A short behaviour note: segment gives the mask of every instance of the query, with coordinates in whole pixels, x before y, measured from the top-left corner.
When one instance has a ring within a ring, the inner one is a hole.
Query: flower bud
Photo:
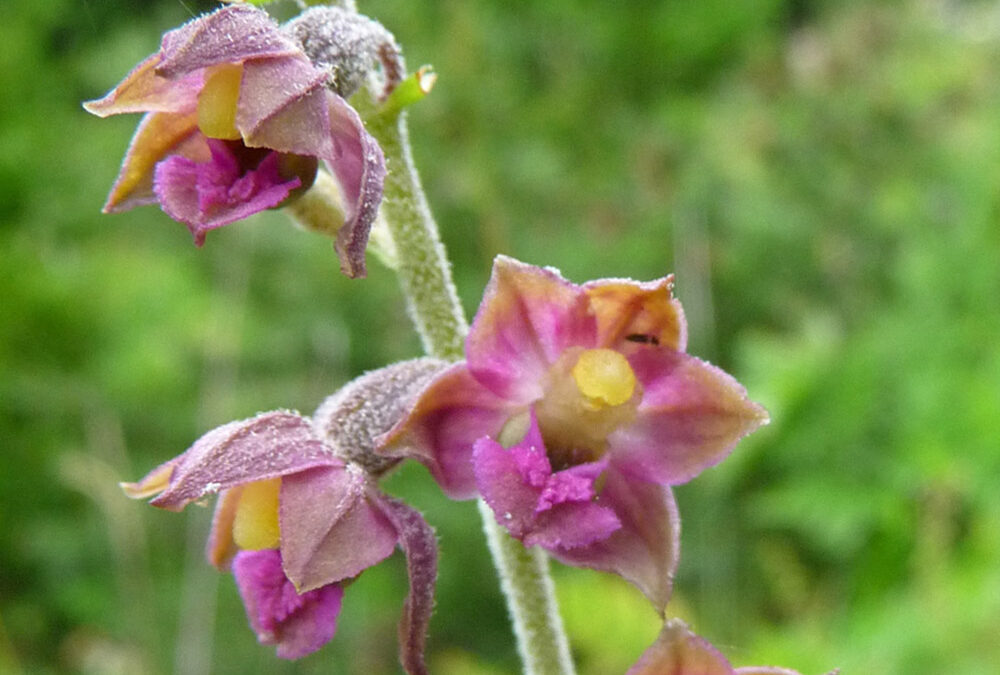
[[[380,62],[386,71],[395,69],[385,62],[387,54],[393,56],[399,66],[398,51],[393,35],[377,22],[367,17],[339,7],[313,7],[286,24],[285,31],[300,44],[304,52],[316,67],[330,71],[332,76],[331,84],[335,92],[346,99],[358,91],[365,83],[366,79]],[[383,72],[385,80],[394,79],[399,76],[395,73]],[[391,84],[383,81],[382,86]]]
[[[399,459],[378,456],[374,451],[374,439],[386,432],[398,422],[408,410],[415,397],[432,378],[448,366],[448,362],[432,358],[419,358],[401,362],[367,373],[352,381],[323,401],[313,416],[313,425],[316,435],[324,439],[339,458],[359,464],[375,477],[397,464]]]

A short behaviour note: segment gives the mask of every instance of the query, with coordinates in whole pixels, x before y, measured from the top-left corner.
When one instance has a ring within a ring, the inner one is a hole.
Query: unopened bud
[[[284,29],[301,45],[304,52],[315,66],[331,71],[333,89],[346,100],[366,83],[366,78],[376,71],[376,66],[381,65],[383,78],[382,87],[390,90],[401,76],[402,62],[393,35],[379,23],[363,15],[338,7],[315,7],[307,10],[287,24]]]
[[[379,476],[398,462],[398,458],[386,458],[375,453],[373,440],[393,427],[405,414],[416,396],[431,379],[450,364],[435,358],[419,358],[398,363],[365,374],[353,380],[323,402],[312,417],[315,433],[325,440],[338,456],[364,467],[371,475]]]

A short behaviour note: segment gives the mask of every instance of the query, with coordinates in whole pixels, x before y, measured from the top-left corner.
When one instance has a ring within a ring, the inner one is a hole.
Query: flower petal
[[[181,457],[175,457],[158,466],[137,482],[124,482],[118,483],[128,498],[135,499],[144,499],[158,494],[167,489],[173,472]]]
[[[610,509],[597,503],[589,502],[568,502],[559,504],[539,515],[533,530],[522,540],[526,546],[538,545],[550,551],[561,551],[592,544],[606,539],[614,532],[621,528],[621,524],[615,513]]]
[[[446,493],[454,499],[466,499],[477,495],[472,459],[474,442],[484,436],[496,436],[507,421],[516,412],[508,402],[498,397],[477,382],[462,362],[443,371],[432,380],[422,392],[408,415],[386,434],[378,439],[376,452],[387,457],[412,457],[425,464]]]
[[[217,500],[206,546],[206,557],[211,565],[219,569],[224,569],[229,563],[238,550],[233,538],[233,528],[237,510],[243,490],[243,486],[237,486],[221,492]]]
[[[499,443],[487,437],[475,441],[473,459],[477,487],[484,500],[493,511],[498,523],[507,529],[511,536],[522,540],[531,532],[535,522],[535,512],[545,480],[551,475],[551,469],[542,445],[540,450],[530,447],[517,454],[506,449]],[[532,480],[532,476],[537,476],[537,480]]]
[[[195,113],[181,115],[165,113],[149,113],[141,121],[131,141],[118,176],[103,208],[104,213],[124,211],[137,206],[154,203],[157,199],[153,189],[155,165],[168,155],[184,157],[194,161],[208,161],[210,154],[204,136],[198,131]]]
[[[232,4],[221,8],[214,12],[190,21],[182,26],[165,34],[161,43],[160,60],[157,71],[161,76],[170,78],[214,65],[225,63],[239,63],[249,59],[272,58],[287,56],[304,56],[295,42],[281,32],[276,23],[265,11],[244,4]]]
[[[591,282],[584,285],[597,321],[598,345],[627,353],[645,343],[660,345],[679,351],[684,351],[686,346],[686,323],[680,303],[672,297],[673,275],[651,282],[639,282],[609,279]]]
[[[493,511],[497,522],[527,546],[540,545],[548,549],[580,546],[604,539],[621,526],[613,511],[594,502],[594,481],[607,465],[604,461],[581,465],[553,473],[535,417],[532,413],[530,426],[524,440],[509,449],[487,437],[477,440],[474,447],[474,466],[477,486],[483,498]]]
[[[203,243],[207,232],[276,206],[285,200],[292,191],[302,184],[297,176],[287,181],[278,171],[279,154],[271,152],[256,168],[243,172],[224,142],[209,138],[212,157],[208,162],[196,162],[184,157],[174,155],[157,164],[154,175],[154,190],[162,209],[172,218],[187,225],[199,247]]]
[[[466,342],[466,355],[469,367],[476,379],[499,396],[520,404],[526,404],[541,397],[545,374],[566,348],[573,346],[592,347],[596,345],[596,326],[586,295],[581,288],[563,279],[556,270],[532,266],[504,256],[499,256],[494,260],[493,272]]]
[[[376,504],[397,530],[400,544],[406,557],[409,580],[409,591],[398,629],[401,664],[409,675],[425,675],[427,671],[424,659],[426,636],[433,608],[434,592],[437,575],[437,545],[435,533],[419,513],[400,501],[383,496]]]
[[[331,133],[337,153],[335,157],[329,158],[324,157],[338,180],[345,203],[346,215],[345,223],[338,232],[335,247],[341,262],[341,272],[351,278],[365,277],[366,273],[365,254],[370,231],[382,198],[384,180],[386,173],[384,156],[380,147],[373,137],[366,132],[359,116],[343,99],[335,95],[328,96]]]
[[[178,79],[168,79],[157,74],[156,69],[160,61],[160,54],[153,54],[138,65],[111,91],[101,99],[86,102],[82,105],[87,111],[102,118],[117,114],[141,112],[159,112],[188,113],[196,109],[198,95],[203,83],[203,73],[193,73]]]
[[[233,572],[252,627],[260,642],[277,646],[277,656],[287,659],[297,659],[316,651],[334,636],[341,607],[343,588],[337,583],[304,593],[299,594],[283,573],[281,555],[277,550],[256,551],[241,551],[233,561]]]
[[[283,152],[329,158],[337,153],[329,131],[330,125],[326,99],[335,96],[323,86],[328,74],[314,68],[303,56],[298,58],[271,59],[251,62],[244,66],[235,123],[247,145],[253,147],[265,147]]]
[[[671,594],[673,576],[678,560],[680,523],[674,498],[669,488],[646,482],[629,481],[612,467],[604,473],[605,482],[597,504],[613,511],[622,526],[604,539],[582,546],[572,548],[562,547],[549,549],[556,558],[565,563],[615,573],[637,586],[650,600],[661,614]]]
[[[691,632],[683,622],[673,618],[665,624],[654,644],[646,650],[635,665],[630,668],[626,675],[733,675],[733,668],[726,658],[707,641]]]
[[[726,457],[740,439],[768,421],[767,413],[762,407],[748,399],[745,389],[732,377],[716,367],[688,355],[662,348],[643,349],[631,356],[630,362],[643,388],[643,397],[632,424],[613,433],[609,439],[613,463],[632,478],[672,485],[684,482]]]
[[[279,511],[282,552],[285,572],[300,591],[306,591],[356,576],[393,553],[397,540],[397,532],[378,507],[371,502],[378,499],[370,495],[369,480],[362,470],[352,465],[323,467],[295,473],[282,479]]]
[[[234,486],[323,466],[343,466],[342,462],[331,454],[326,446],[313,436],[310,421],[296,413],[285,411],[274,411],[241,421],[232,422],[207,433],[176,459],[169,486],[150,504],[170,510],[180,510],[190,502]]]

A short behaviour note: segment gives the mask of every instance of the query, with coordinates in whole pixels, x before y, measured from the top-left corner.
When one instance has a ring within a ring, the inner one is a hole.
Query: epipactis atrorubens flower
[[[327,164],[339,184],[347,219],[337,234],[336,246],[343,272],[350,277],[365,276],[365,246],[381,197],[385,171],[383,154],[354,109],[332,89],[333,70],[312,64],[291,32],[283,31],[266,12],[246,4],[228,5],[165,34],[159,51],[141,63],[104,98],[84,104],[87,111],[102,117],[121,113],[146,112],[134,136],[103,210],[109,213],[157,202],[168,215],[188,226],[200,247],[208,231],[283,204],[311,186],[321,159]]]
[[[686,326],[680,305],[671,295],[672,277],[645,283],[610,278],[575,286],[553,270],[535,267],[501,256],[496,260],[487,290],[466,342],[466,361],[441,372],[426,388],[407,417],[380,441],[379,452],[388,456],[412,456],[425,463],[447,494],[458,499],[480,495],[492,507],[498,523],[527,545],[540,545],[563,562],[616,573],[636,585],[661,613],[669,598],[679,543],[679,519],[670,486],[687,481],[728,454],[740,438],[767,422],[766,410],[747,399],[745,389],[725,372],[685,353]]]
[[[654,644],[647,649],[636,664],[625,675],[800,675],[797,671],[782,668],[757,666],[734,668],[726,658],[706,640],[693,633],[684,622],[673,618],[665,624]],[[836,669],[827,675],[838,675]]]
[[[372,454],[372,438],[396,423],[417,390],[445,364],[432,359],[417,359],[368,373],[328,398],[311,418],[289,411],[274,411],[224,425],[204,435],[182,454],[158,467],[138,482],[122,484],[131,498],[155,497],[150,504],[176,512],[213,494],[219,494],[206,553],[210,562],[221,570],[231,567],[252,627],[261,643],[275,645],[279,657],[297,659],[318,649],[333,637],[345,587],[368,568],[389,556],[398,544],[406,555],[410,589],[399,626],[401,663],[409,674],[426,673],[423,654],[436,577],[436,543],[434,532],[417,511],[380,491],[376,480],[396,462]]]

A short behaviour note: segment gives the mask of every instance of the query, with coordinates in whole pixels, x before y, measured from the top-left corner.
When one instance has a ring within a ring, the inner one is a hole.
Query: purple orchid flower
[[[385,171],[383,154],[376,141],[366,132],[358,114],[330,87],[331,71],[312,64],[292,35],[284,33],[265,11],[246,5],[228,5],[165,34],[159,51],[142,62],[106,97],[83,104],[88,111],[101,117],[129,112],[146,112],[134,136],[103,211],[115,212],[157,202],[169,216],[187,225],[200,247],[208,231],[285,203],[312,184],[319,160],[324,160],[339,183],[345,204],[346,221],[338,233],[336,245],[343,273],[351,277],[365,276],[365,246],[381,197]]]
[[[647,649],[637,663],[625,675],[800,675],[797,671],[775,667],[762,667],[758,666],[734,668],[726,658],[707,641],[691,632],[685,623],[673,618],[665,624],[654,644]],[[838,675],[836,669],[827,675]]]
[[[395,462],[370,456],[371,436],[391,427],[416,389],[442,367],[442,362],[420,359],[369,373],[326,400],[311,419],[290,411],[272,411],[225,425],[207,433],[183,454],[161,465],[138,482],[122,484],[127,494],[135,499],[155,496],[151,504],[174,512],[214,494],[219,494],[206,553],[210,562],[221,569],[232,569],[252,626],[261,643],[276,645],[278,657],[296,659],[315,651],[334,636],[345,584],[390,555],[398,544],[406,554],[410,588],[400,625],[400,659],[409,674],[426,674],[422,651],[432,608],[436,569],[436,543],[434,532],[417,511],[378,490],[377,478]]]
[[[502,256],[495,261],[492,277],[466,343],[466,362],[451,366],[430,382],[407,417],[379,441],[379,453],[393,457],[412,456],[425,463],[448,495],[459,500],[480,494],[491,507],[498,522],[527,545],[540,545],[565,563],[614,572],[636,585],[661,612],[669,599],[679,543],[679,519],[670,486],[686,481],[725,458],[740,438],[768,421],[765,409],[748,400],[744,388],[724,372],[685,353],[686,329],[681,307],[671,294],[672,277],[646,283],[611,279],[574,285],[553,270],[527,265]]]

